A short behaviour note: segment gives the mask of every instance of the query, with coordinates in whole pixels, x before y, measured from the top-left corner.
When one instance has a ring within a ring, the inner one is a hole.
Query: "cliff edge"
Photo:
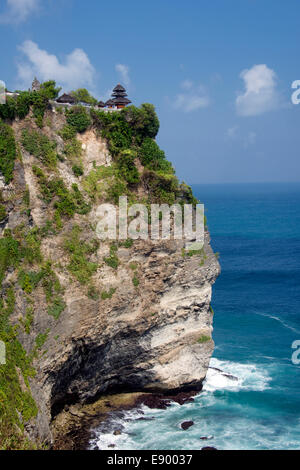
[[[133,391],[155,391],[164,392],[201,389],[213,350],[212,329],[213,312],[210,305],[213,285],[221,269],[209,242],[209,234],[206,229],[204,249],[194,252],[186,252],[182,240],[127,240],[119,242],[99,241],[95,231],[95,213],[100,201],[116,204],[120,195],[126,194],[130,202],[156,203],[195,202],[189,187],[178,182],[171,166],[153,139],[158,131],[158,121],[153,107],[144,104],[141,108],[131,107],[109,115],[97,110],[87,111],[83,108],[59,109],[48,104],[44,109],[42,119],[36,120],[32,106],[26,115],[0,121],[1,182],[0,237],[2,296],[0,311],[0,338],[6,345],[6,365],[0,365],[0,448],[32,448],[32,442],[52,444],[51,421],[66,405],[91,402],[103,394]]]

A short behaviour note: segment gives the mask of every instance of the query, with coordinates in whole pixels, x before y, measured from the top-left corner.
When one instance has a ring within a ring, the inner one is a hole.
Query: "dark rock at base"
[[[113,433],[115,436],[120,435],[122,434],[121,430],[115,430]]]
[[[172,402],[163,395],[157,394],[152,394],[150,395],[144,395],[138,398],[136,405],[140,405],[143,404],[150,408],[151,409],[160,409],[164,410],[168,407],[169,407],[171,403]]]
[[[199,393],[199,391],[190,391],[186,392],[180,392],[176,394],[172,395],[156,394],[155,393],[151,394],[146,394],[139,397],[136,401],[135,405],[137,406],[143,404],[152,409],[162,409],[164,410],[171,405],[172,401],[182,405],[193,402],[194,400],[193,396]]]
[[[181,427],[183,430],[187,430],[188,429],[193,425],[194,425],[194,422],[192,421],[186,421],[182,423],[181,422]]]
[[[208,450],[212,450],[214,451],[218,450],[214,447],[206,446],[208,447],[204,447],[200,450],[206,450],[204,451]]]
[[[114,448],[115,446],[115,444],[111,444],[107,446],[110,448]]]

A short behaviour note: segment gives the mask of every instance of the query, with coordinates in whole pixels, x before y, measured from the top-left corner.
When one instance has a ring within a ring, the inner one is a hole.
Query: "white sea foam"
[[[247,364],[228,361],[222,361],[216,358],[212,358],[210,364],[204,385],[203,390],[211,392],[221,389],[228,389],[237,391],[241,389],[262,391],[268,389],[271,378],[267,371],[263,367],[259,367],[253,364]]]
[[[109,422],[109,427],[101,425],[95,431],[95,435],[90,444],[90,448],[97,448],[101,450],[142,449],[199,449],[200,437],[214,435],[213,445],[221,449],[233,449],[262,448],[276,448],[273,439],[278,442],[272,431],[256,422],[249,421],[243,417],[235,416],[234,421],[225,419],[221,421],[210,420],[209,408],[213,411],[220,399],[213,393],[218,390],[227,390],[236,392],[240,390],[257,391],[262,391],[267,389],[271,380],[269,373],[262,366],[221,360],[212,358],[202,393],[199,394],[194,403],[187,404],[183,407],[175,403],[165,411],[147,408],[143,405],[141,409],[127,411],[122,415],[112,416]],[[181,421],[193,419],[196,424],[187,432],[182,432],[180,425]],[[121,429],[121,434],[115,435],[114,430]],[[224,406],[226,411],[226,404],[222,402]],[[247,433],[243,432],[247,428]],[[201,409],[204,413],[203,417]]]

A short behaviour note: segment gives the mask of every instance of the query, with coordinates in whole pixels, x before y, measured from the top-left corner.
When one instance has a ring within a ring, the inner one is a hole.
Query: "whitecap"
[[[217,390],[224,389],[236,391],[243,389],[257,391],[262,391],[268,389],[271,378],[267,370],[261,366],[259,367],[253,364],[238,363],[229,361],[222,361],[216,358],[212,358],[210,364],[204,384],[203,391],[210,392]]]

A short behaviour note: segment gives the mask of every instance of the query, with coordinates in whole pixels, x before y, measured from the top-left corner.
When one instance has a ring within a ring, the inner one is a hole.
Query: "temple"
[[[109,108],[115,107],[118,109],[124,108],[127,105],[131,103],[131,102],[127,97],[126,89],[120,84],[117,84],[113,90],[112,97],[113,98],[106,102],[106,106],[111,107]]]
[[[40,91],[41,85],[39,81],[38,81],[36,77],[35,77],[32,83],[32,86],[31,91],[36,92]]]

